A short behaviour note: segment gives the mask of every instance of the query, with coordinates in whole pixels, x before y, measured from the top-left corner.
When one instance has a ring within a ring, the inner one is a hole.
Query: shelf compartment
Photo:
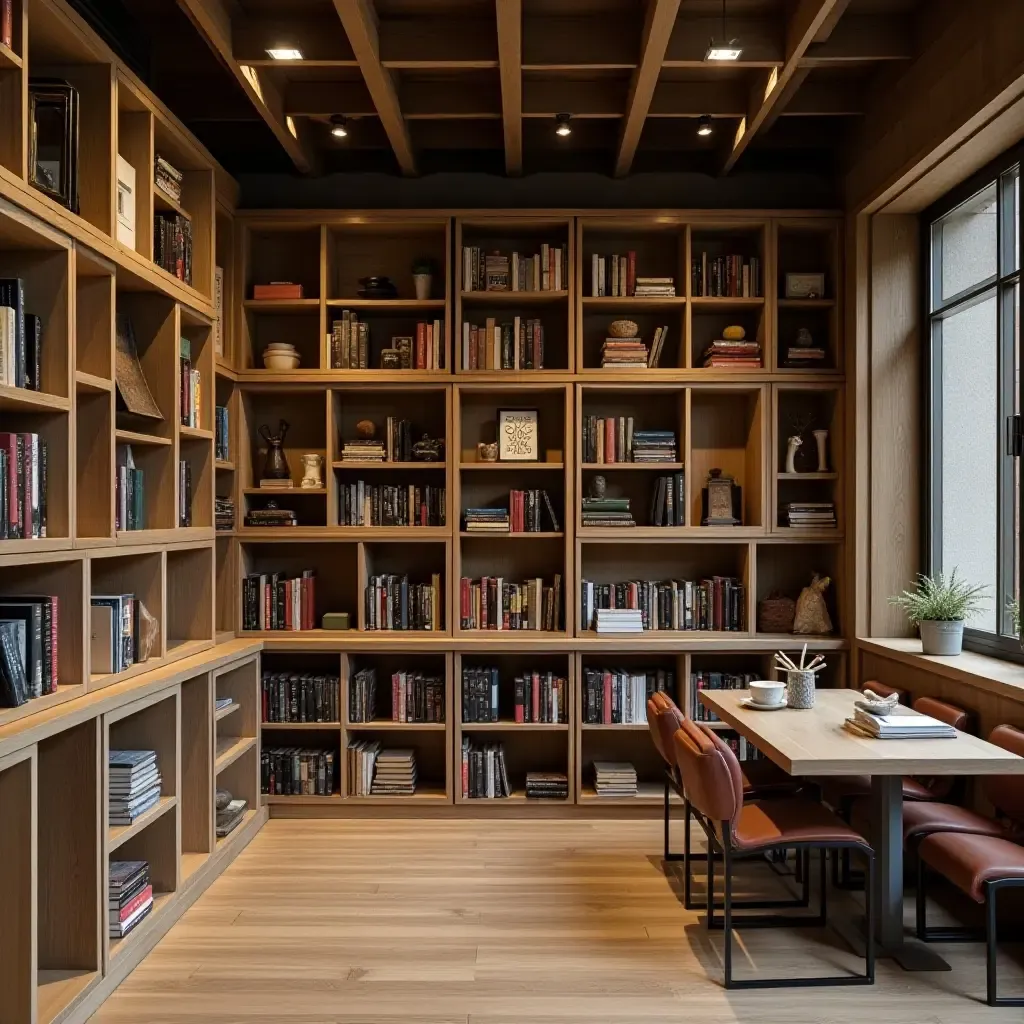
[[[238,461],[241,472],[239,483],[242,488],[258,487],[265,466],[267,445],[259,431],[265,424],[272,436],[277,436],[281,420],[289,424],[283,448],[294,489],[299,491],[303,473],[302,454],[318,454],[328,462],[327,397],[323,391],[277,391],[247,390],[242,393],[239,439],[243,452],[248,450],[250,456],[240,455]]]
[[[112,826],[108,828],[107,849],[111,853],[140,832],[150,824],[175,807],[178,800],[172,796],[162,796],[157,805],[136,819],[131,825],[123,826]]]
[[[722,339],[726,328],[732,326],[742,327],[745,332],[745,341],[757,341],[760,346],[760,365],[762,369],[768,366],[769,352],[768,346],[769,328],[766,306],[763,299],[706,299],[695,302],[691,314],[689,365],[692,369],[711,370],[704,367],[705,352],[712,342]],[[714,367],[717,372],[735,372],[750,373],[758,371],[751,367]]]
[[[713,301],[722,304],[728,302],[738,309],[745,297],[741,296],[714,296],[710,294],[712,281],[711,266],[715,259],[742,255],[745,263],[752,258],[758,258],[760,267],[759,280],[750,287],[757,295],[746,298],[746,302],[752,306],[763,303],[766,293],[767,272],[766,257],[768,249],[768,225],[763,221],[694,224],[690,229],[690,254],[692,263],[699,263],[705,253],[707,258],[708,271],[702,294],[695,291],[691,268],[686,268],[690,277],[688,290],[693,301],[702,301],[710,309]]]
[[[486,301],[478,303],[474,293],[464,297],[462,316],[453,333],[457,357],[456,363],[459,373],[489,373],[500,377],[505,374],[523,374],[517,380],[527,379],[536,372],[571,372],[573,365],[572,346],[564,303],[553,306],[547,296],[552,293],[536,292],[485,292]],[[514,326],[516,316],[525,320],[539,320],[543,330],[543,366],[539,369],[506,370],[499,366],[488,369],[481,365],[471,370],[472,360],[466,363],[467,355],[464,323],[482,329],[486,328],[489,320],[497,327],[507,324]],[[539,303],[535,296],[546,296]],[[564,293],[553,293],[565,297]]]
[[[623,319],[633,320],[639,327],[638,335],[644,342],[650,355],[656,329],[660,327],[668,328],[658,359],[657,367],[637,369],[629,366],[606,368],[606,373],[635,372],[657,377],[657,370],[677,370],[685,366],[684,345],[686,316],[685,305],[672,305],[659,309],[647,306],[613,310],[588,304],[583,307],[583,314],[578,334],[580,349],[578,356],[578,371],[601,370],[601,352],[604,341],[610,336],[609,327],[612,322]],[[616,301],[631,302],[627,299]]]
[[[782,545],[758,544],[756,555],[756,595],[758,603],[770,593],[779,592],[796,600],[804,587],[810,585],[813,573],[829,577],[831,582],[825,592],[825,603],[834,628],[831,635],[842,636],[843,615],[842,592],[836,581],[843,562],[843,547],[835,543],[808,541],[801,538],[800,542]],[[792,638],[798,649],[809,637],[799,635]]]
[[[560,806],[572,802],[574,790],[571,768],[572,732],[568,729],[524,730],[522,726],[510,723],[502,727],[477,734],[467,733],[475,747],[500,743],[504,750],[506,769],[511,792],[511,797],[491,800],[463,796],[461,781],[461,728],[454,754],[457,783],[455,794],[455,803],[485,806],[518,803],[540,806]],[[526,773],[532,771],[564,773],[568,780],[568,798],[554,800],[528,800],[525,795]]]
[[[261,371],[271,376],[286,372],[264,369],[263,352],[270,343],[287,342],[295,346],[300,358],[299,369],[306,372],[319,370],[327,366],[321,362],[323,344],[319,304],[312,308],[302,307],[286,311],[275,305],[268,308],[261,304],[254,306],[244,308],[242,348],[241,352],[243,361],[241,368]]]
[[[347,791],[349,801],[361,803],[399,806],[419,800],[443,800],[450,803],[452,799],[452,771],[448,754],[450,740],[445,731],[433,731],[420,729],[397,732],[388,729],[374,730],[368,726],[365,732],[361,727],[356,734],[348,736],[348,742],[379,740],[382,749],[412,749],[415,759],[417,779],[413,796],[391,795],[371,795],[363,797]],[[353,782],[348,776],[349,769],[347,752],[343,750],[344,760],[344,779],[346,786],[350,788]]]
[[[212,642],[214,633],[213,592],[213,551],[210,546],[172,550],[167,551],[167,647],[170,651],[184,644],[200,642]]]
[[[101,936],[107,917],[101,873],[98,825],[101,819],[100,796],[105,777],[100,771],[100,719],[94,718],[50,737],[39,744],[37,812],[38,846],[37,941],[40,982],[47,986],[46,1015],[40,1013],[40,1020],[51,1020],[96,981],[103,966]]]
[[[450,330],[443,307],[422,309],[391,305],[385,302],[378,305],[364,302],[358,312],[348,303],[329,307],[325,331],[330,336],[335,322],[341,322],[344,309],[357,312],[358,323],[367,325],[367,367],[344,367],[332,363],[329,341],[325,368],[343,372],[380,371],[383,350],[395,348],[393,338],[411,338],[412,361],[415,368],[417,324],[422,323],[432,324],[439,320],[441,331],[438,344],[439,358],[443,365],[435,371],[427,368],[390,371],[399,379],[404,374],[416,373],[445,375],[450,373]]]
[[[12,46],[0,43],[0,106],[7,112],[0,127],[0,164],[17,178],[25,179],[25,128],[28,105],[24,92],[27,77],[24,73],[24,44],[22,29],[22,0],[16,0],[13,10],[13,29]]]
[[[435,630],[375,630],[371,632],[386,636],[427,636],[448,630],[448,612],[449,596],[447,589],[448,545],[446,541],[419,541],[411,535],[407,540],[371,541],[360,543],[360,560],[359,629],[367,629],[367,610],[365,590],[372,576],[389,575],[408,576],[409,584],[429,584],[434,574],[439,575],[441,592],[438,596],[441,620]]]
[[[575,674],[572,655],[561,652],[533,653],[507,652],[496,646],[493,651],[477,651],[456,654],[453,677],[453,688],[455,700],[455,721],[462,732],[514,730],[525,732],[566,731],[573,720],[573,687]],[[548,672],[565,680],[565,705],[560,722],[515,722],[515,677],[538,671],[543,678]],[[494,667],[499,669],[498,708],[499,720],[495,722],[464,722],[463,679],[466,670]],[[460,749],[457,742],[456,751]]]
[[[318,300],[320,296],[321,262],[322,257],[321,228],[317,226],[262,226],[244,228],[244,246],[246,261],[243,274],[245,299],[252,299],[254,285],[283,281],[302,285],[304,300]]]
[[[572,409],[571,392],[565,385],[537,386],[521,385],[513,387],[494,385],[460,385],[456,386],[457,416],[459,429],[458,446],[461,466],[468,464],[525,470],[566,461],[566,425]],[[539,453],[540,462],[477,463],[477,445],[482,442],[493,443],[496,439],[497,415],[501,409],[536,409],[538,413]],[[547,462],[548,452],[558,453],[551,463]]]
[[[155,203],[154,190],[154,115],[134,92],[118,77],[117,84],[117,155],[125,160],[135,171],[134,194],[134,250],[146,261],[153,260],[153,215]]]
[[[345,719],[346,729],[364,730],[444,730],[452,715],[451,656],[444,653],[408,653],[399,651],[361,652],[348,655],[348,669],[342,694],[342,713]],[[439,678],[444,689],[444,719],[440,722],[404,722],[392,721],[393,705],[392,675],[398,672],[420,672],[425,675]],[[365,669],[374,669],[376,682],[375,701],[376,718],[369,722],[351,721],[351,695],[356,673]]]
[[[371,468],[376,471],[392,468],[446,468],[446,458],[437,463],[371,463],[366,466],[356,463],[340,461],[345,441],[357,439],[356,425],[365,419],[373,422],[376,428],[375,438],[386,442],[387,417],[393,417],[396,422],[405,419],[410,419],[413,444],[425,435],[447,442],[450,390],[441,384],[412,387],[369,385],[368,386],[332,389],[330,398],[335,436],[331,438],[331,458],[336,468],[346,472]]]
[[[183,876],[187,858],[196,857],[203,858],[213,851],[213,776],[212,772],[213,716],[212,687],[210,673],[204,673],[183,681],[181,685],[181,792],[180,801],[182,868]]]
[[[214,525],[214,486],[215,480],[213,450],[209,439],[191,439],[183,434],[179,442],[179,460],[188,464],[191,483],[191,528],[203,528],[212,529]],[[182,483],[180,479],[176,482],[180,490]],[[179,520],[178,527],[183,524]]]
[[[5,866],[0,878],[0,903],[4,908],[4,926],[0,931],[0,961],[3,965],[4,1021],[23,1022],[32,1020],[36,966],[36,903],[39,884],[37,846],[34,809],[38,791],[36,750],[31,746],[9,758],[0,758],[0,805],[4,808],[5,822],[0,834],[0,862]]]
[[[76,537],[81,538],[112,540],[114,536],[114,448],[112,442],[113,414],[113,400],[110,392],[79,395],[76,407],[76,504],[77,508]]]

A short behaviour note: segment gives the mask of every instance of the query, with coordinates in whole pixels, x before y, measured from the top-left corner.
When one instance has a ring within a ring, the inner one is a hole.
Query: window
[[[926,297],[930,344],[927,361],[927,387],[930,406],[930,463],[926,532],[930,571],[957,572],[965,580],[987,586],[989,598],[982,612],[967,624],[965,646],[988,653],[1021,656],[1021,647],[1014,633],[1010,604],[1019,596],[1019,544],[1020,496],[1019,459],[1014,455],[1015,415],[1019,412],[1020,368],[1018,316],[1020,264],[1019,154],[1014,153],[946,197],[926,213],[928,284]]]

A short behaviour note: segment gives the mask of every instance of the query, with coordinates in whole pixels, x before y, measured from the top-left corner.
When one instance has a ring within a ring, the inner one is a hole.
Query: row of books
[[[414,429],[413,422],[409,419],[386,416],[384,435],[385,451],[385,462],[413,462]]]
[[[192,526],[192,489],[191,466],[189,460],[183,459],[178,462],[178,527],[187,528]]]
[[[383,749],[378,740],[358,740],[350,743],[347,748],[348,768],[348,795],[353,796],[412,796],[415,792],[417,777],[415,754],[411,749]]]
[[[560,525],[547,491],[540,489],[510,490],[508,508],[468,508],[463,512],[464,529],[468,532],[484,532],[513,533],[559,531]]]
[[[341,484],[339,495],[339,523],[343,526],[391,526],[395,527],[446,526],[446,491],[445,487],[409,485],[380,485],[359,480]]]
[[[140,643],[142,624],[142,603],[135,594],[93,595],[90,599],[90,672],[107,674],[122,672],[140,661]]]
[[[263,747],[261,754],[261,793],[271,795],[297,795],[330,796],[336,789],[335,764],[336,759],[334,750],[312,749],[296,747]]]
[[[647,701],[656,692],[675,693],[675,674],[672,670],[659,669],[632,671],[621,669],[585,669],[582,692],[582,719],[585,724],[641,724],[647,722]]]
[[[837,527],[836,508],[834,502],[829,501],[823,502],[791,502],[783,504],[781,511],[783,520],[789,527],[808,529],[825,529]]]
[[[25,311],[24,280],[20,278],[0,278],[0,385],[40,391],[42,386],[42,322],[40,317]]]
[[[760,258],[740,255],[711,256],[705,251],[694,257],[691,263],[691,293],[697,297],[758,297],[762,296]]]
[[[551,586],[546,586],[542,578],[538,577],[516,583],[500,577],[483,577],[477,581],[464,576],[460,581],[460,621],[462,629],[558,631],[562,629],[561,599],[562,582],[560,574],[555,574]]]
[[[505,759],[503,744],[497,743],[477,744],[464,735],[461,752],[461,786],[463,799],[498,799],[512,796]]]
[[[108,875],[108,932],[110,939],[121,940],[141,923],[152,911],[154,898],[149,862],[141,860],[129,861],[110,860]]]
[[[495,318],[487,318],[483,327],[465,321],[462,326],[462,368],[469,370],[538,370],[544,369],[545,340],[543,323],[537,318],[527,319],[517,316],[512,320],[499,323]]]
[[[539,252],[528,256],[515,251],[508,255],[497,251],[487,252],[480,246],[462,246],[462,271],[463,291],[560,291],[568,289],[568,258],[566,245],[542,243]]]
[[[0,432],[0,539],[38,539],[47,537],[47,500],[48,454],[47,443],[37,433],[22,433]]]
[[[309,630],[315,628],[315,607],[316,572],[312,569],[304,569],[298,576],[288,577],[281,573],[247,575],[242,579],[243,630]]]
[[[131,531],[146,529],[146,503],[145,472],[136,466],[132,446],[127,444],[117,446],[116,456],[115,507],[115,527],[117,531]]]
[[[160,802],[162,781],[155,749],[110,749],[108,757],[108,823],[111,827],[129,826]]]
[[[180,421],[183,426],[194,428],[200,427],[201,391],[201,372],[192,365],[191,340],[183,335],[179,340],[179,359],[180,365],[179,388],[179,405]]]
[[[261,721],[287,723],[327,723],[340,721],[340,676],[287,672],[265,672],[261,675]]]
[[[651,503],[649,513],[650,525],[656,527],[677,527],[686,525],[685,476],[685,471],[680,471],[668,476],[658,477],[652,484]]]
[[[394,722],[441,723],[445,722],[445,684],[443,678],[417,671],[397,671],[391,674],[391,707],[390,720]],[[349,721],[364,723],[378,720],[376,707],[377,687],[376,672],[374,668],[363,668],[354,673],[349,682]]]
[[[625,255],[613,254],[605,257],[594,252],[591,256],[591,295],[595,297],[613,296],[618,297],[634,296],[636,282],[636,250],[630,250]]]
[[[18,707],[30,700],[56,691],[59,679],[59,602],[56,596],[19,596],[0,600],[0,707]]]
[[[635,580],[612,583],[602,583],[584,579],[580,583],[581,621],[586,629],[595,628],[597,609],[640,609],[644,630],[715,631],[742,631],[744,627],[745,588],[740,580],[730,577],[716,576],[698,581],[682,580]]]
[[[747,689],[750,682],[759,678],[758,674],[717,671],[695,671],[690,674],[691,719],[700,722],[714,722],[719,721],[718,715],[704,705],[699,696],[701,690],[740,690]]]
[[[230,443],[229,415],[227,406],[216,406],[214,419],[215,429],[215,459],[222,461],[231,461]]]
[[[413,335],[392,336],[387,346],[382,349],[380,360],[382,369],[421,370],[436,370],[445,368],[445,321],[440,318],[429,321],[417,321]],[[371,369],[372,348],[369,322],[360,320],[356,312],[343,309],[341,319],[332,322],[328,343],[331,367],[335,369]]]
[[[662,430],[635,430],[633,416],[602,417],[588,415],[583,418],[582,454],[584,463],[595,464],[610,464],[626,462],[676,462],[677,454],[676,435],[674,431]]]
[[[191,286],[193,269],[192,256],[192,226],[189,218],[179,213],[157,212],[154,217],[154,262],[173,276]]]
[[[436,573],[431,576],[431,583],[411,583],[407,575],[387,574],[370,576],[365,592],[366,630],[404,631],[409,630],[430,631],[443,629],[441,575]]]
[[[566,679],[549,671],[529,671],[516,674],[513,681],[513,722],[518,723],[563,723],[568,721],[568,683]],[[462,677],[462,722],[468,724],[494,722],[500,721],[500,673],[498,667],[464,667]]]

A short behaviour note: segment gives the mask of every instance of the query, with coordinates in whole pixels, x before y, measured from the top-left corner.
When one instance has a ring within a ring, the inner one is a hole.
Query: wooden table
[[[816,694],[816,706],[809,710],[787,709],[769,712],[748,709],[740,702],[750,694],[740,690],[700,690],[702,703],[792,776],[870,776],[872,781],[873,837],[878,881],[877,934],[880,955],[890,955],[907,970],[949,970],[948,965],[929,948],[905,940],[903,920],[903,865],[902,776],[907,775],[937,776],[941,775],[1024,774],[1024,759],[967,733],[958,733],[956,739],[881,740],[858,736],[844,729],[843,721],[852,714],[857,692],[849,689],[820,690]]]

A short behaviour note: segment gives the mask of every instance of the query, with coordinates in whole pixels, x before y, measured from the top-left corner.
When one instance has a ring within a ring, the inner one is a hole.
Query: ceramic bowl
[[[278,342],[276,343],[270,343],[265,347],[264,352],[298,353],[296,347],[290,343]]]
[[[639,332],[639,327],[637,323],[629,320],[622,319],[613,321],[609,326],[608,331],[608,336],[615,338],[633,338],[638,336]]]
[[[294,370],[298,368],[300,363],[300,357],[296,354],[291,354],[279,352],[266,351],[263,357],[264,367],[270,370]]]

